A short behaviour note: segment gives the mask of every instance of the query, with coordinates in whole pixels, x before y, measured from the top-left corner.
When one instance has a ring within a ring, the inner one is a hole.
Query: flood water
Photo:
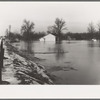
[[[70,43],[66,41],[64,41],[60,44],[57,44],[53,42],[39,42],[41,41],[26,43],[22,41],[23,42],[13,44],[20,49],[27,52],[31,54],[36,57],[37,57],[43,60],[40,60],[39,63],[44,66],[46,66],[45,67],[49,73],[55,77],[54,82],[56,84],[76,84],[81,85],[81,84],[85,85],[86,83],[88,85],[93,84],[100,84],[100,42],[98,41],[92,42],[94,41],[71,41]]]

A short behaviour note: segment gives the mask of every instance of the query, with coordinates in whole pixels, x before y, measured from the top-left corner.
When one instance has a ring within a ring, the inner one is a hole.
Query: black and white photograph
[[[0,1],[0,84],[3,85],[100,85],[100,2],[27,2],[6,2]]]

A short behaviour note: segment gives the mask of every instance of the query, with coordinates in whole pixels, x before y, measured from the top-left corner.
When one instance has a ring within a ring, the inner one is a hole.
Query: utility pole
[[[9,34],[11,31],[11,25],[9,25]]]

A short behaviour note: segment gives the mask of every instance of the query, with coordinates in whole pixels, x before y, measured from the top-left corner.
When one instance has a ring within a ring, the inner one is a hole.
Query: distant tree
[[[100,21],[97,25],[98,31],[97,30],[98,36],[99,41],[100,39]]]
[[[100,22],[97,24],[98,28],[98,32],[100,33]]]
[[[38,40],[47,34],[44,32],[35,32],[33,35],[32,39],[34,40]]]
[[[15,41],[16,37],[14,33],[12,32],[11,31],[11,25],[8,26],[10,27],[6,29],[6,38],[10,40],[11,42]]]
[[[47,33],[54,34],[55,34],[55,32],[53,28],[53,26],[49,26],[47,32]]]
[[[90,39],[94,38],[95,33],[96,31],[93,23],[91,23],[93,22],[89,23],[88,28],[88,30],[87,28],[89,35],[90,33]]]
[[[36,25],[32,22],[25,20],[24,21],[24,22],[21,28],[21,32],[24,40],[28,41],[31,40],[34,33],[33,29],[34,31],[34,25]]]
[[[53,26],[48,27],[48,33],[51,33],[55,35],[56,37],[56,41],[59,41],[57,42],[61,41],[61,36],[63,32],[63,31],[67,29],[68,28],[64,26],[66,26],[66,22],[62,19],[56,18],[55,23]]]

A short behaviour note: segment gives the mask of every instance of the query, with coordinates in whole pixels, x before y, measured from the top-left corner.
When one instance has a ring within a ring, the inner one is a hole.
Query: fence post
[[[0,84],[2,84],[2,72],[3,64],[4,52],[3,44],[3,40],[1,40],[0,51]]]

